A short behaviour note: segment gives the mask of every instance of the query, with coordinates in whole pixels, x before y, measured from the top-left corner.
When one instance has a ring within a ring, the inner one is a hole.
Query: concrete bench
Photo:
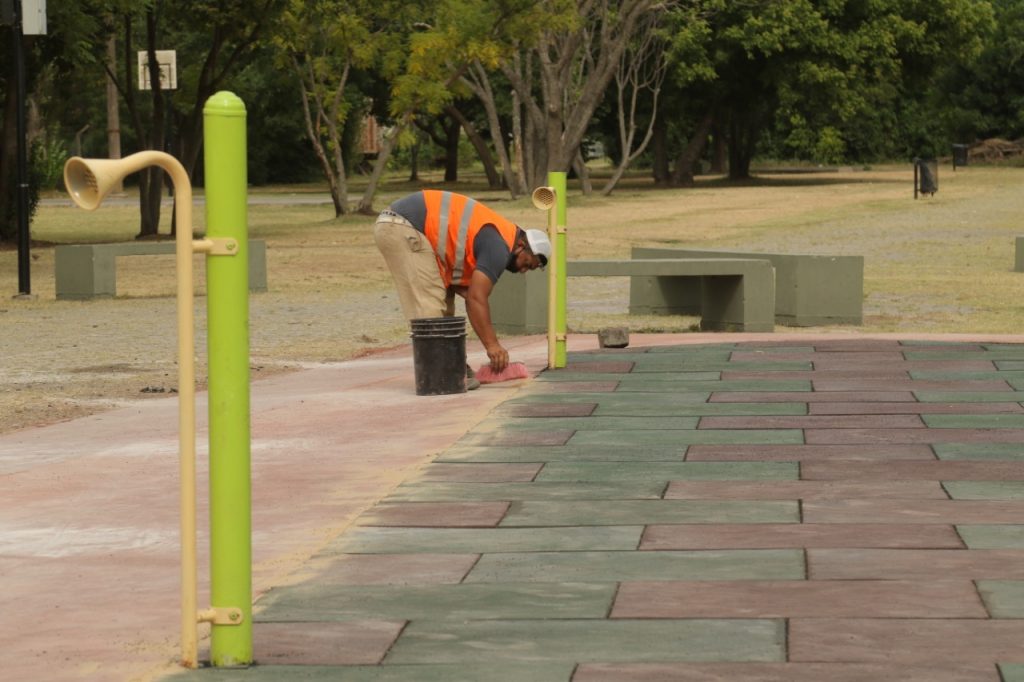
[[[1015,239],[1015,264],[1014,271],[1019,272],[1024,272],[1024,237],[1018,235]]]
[[[116,293],[116,258],[122,256],[175,254],[175,241],[141,241],[134,242],[76,245],[58,245],[55,250],[55,267],[56,299],[81,300],[114,297]],[[267,291],[266,257],[266,243],[260,240],[249,240],[248,245],[249,291],[262,292]]]
[[[780,325],[803,327],[835,324],[858,325],[863,322],[863,273],[864,261],[862,256],[838,256],[760,253],[712,250],[637,247],[632,250],[632,258],[765,259],[775,268],[775,322]],[[630,296],[630,313],[635,314],[695,314],[701,309],[701,291],[699,286],[691,280],[680,280],[655,282],[651,276],[636,276],[631,279]]]
[[[598,276],[644,277],[649,279],[652,286],[664,290],[670,298],[674,283],[684,280],[695,282],[700,292],[697,309],[687,314],[700,314],[702,330],[721,331],[772,331],[774,327],[774,273],[770,261],[754,259],[732,259],[668,258],[652,259],[571,261],[567,263],[567,277]],[[547,328],[547,274],[536,271],[522,275],[501,277],[490,298],[492,323],[500,333],[543,333]]]

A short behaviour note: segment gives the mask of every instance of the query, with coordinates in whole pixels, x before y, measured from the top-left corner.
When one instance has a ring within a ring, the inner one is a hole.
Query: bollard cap
[[[229,91],[219,91],[208,98],[204,107],[204,115],[231,116],[238,116],[242,117],[246,116],[246,111],[244,103],[238,96]]]

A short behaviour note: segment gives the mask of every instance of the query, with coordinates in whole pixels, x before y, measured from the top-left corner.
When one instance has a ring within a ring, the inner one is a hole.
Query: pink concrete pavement
[[[141,401],[136,405],[73,421],[0,436],[0,650],[0,667],[5,679],[56,682],[67,680],[146,681],[173,669],[178,654],[179,564],[176,399]],[[257,597],[271,587],[302,578],[311,555],[344,530],[362,512],[455,441],[516,390],[521,382],[486,386],[470,395],[415,397],[409,346],[376,356],[263,379],[252,385],[252,431],[254,592]],[[1022,342],[1024,336],[889,335],[780,333],[774,334],[633,335],[632,346],[765,340],[898,338]],[[536,373],[546,365],[546,339],[536,336],[507,339],[511,355]],[[199,395],[200,576],[206,576],[204,394]],[[595,335],[571,336],[570,350],[597,348]],[[485,355],[471,343],[470,364],[479,365]],[[200,593],[200,608],[208,604],[204,584]]]

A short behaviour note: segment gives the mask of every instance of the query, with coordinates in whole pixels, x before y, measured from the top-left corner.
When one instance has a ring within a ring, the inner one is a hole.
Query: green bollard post
[[[566,345],[567,333],[567,281],[566,268],[567,259],[566,250],[567,246],[566,227],[566,172],[548,172],[548,185],[555,189],[556,199],[556,243],[555,247],[557,263],[556,301],[557,305],[555,320],[556,343],[555,348],[555,368],[564,368],[567,364],[567,349]]]
[[[221,615],[211,623],[211,663],[215,666],[246,666],[253,661],[252,628],[251,545],[250,406],[249,381],[246,109],[242,100],[232,93],[221,91],[208,98],[204,108],[206,215],[206,239],[225,244],[207,256],[208,368],[210,477],[210,590],[212,608]]]

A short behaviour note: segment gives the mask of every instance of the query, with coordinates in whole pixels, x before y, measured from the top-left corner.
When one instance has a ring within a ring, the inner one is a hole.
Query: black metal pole
[[[24,105],[26,96],[24,45],[23,44],[22,4],[21,0],[15,0],[14,5],[15,22],[12,30],[14,45],[14,55],[17,83],[16,87],[17,167],[17,203],[19,295],[31,295],[30,272],[30,239],[28,201],[28,182],[26,140],[26,126]]]

